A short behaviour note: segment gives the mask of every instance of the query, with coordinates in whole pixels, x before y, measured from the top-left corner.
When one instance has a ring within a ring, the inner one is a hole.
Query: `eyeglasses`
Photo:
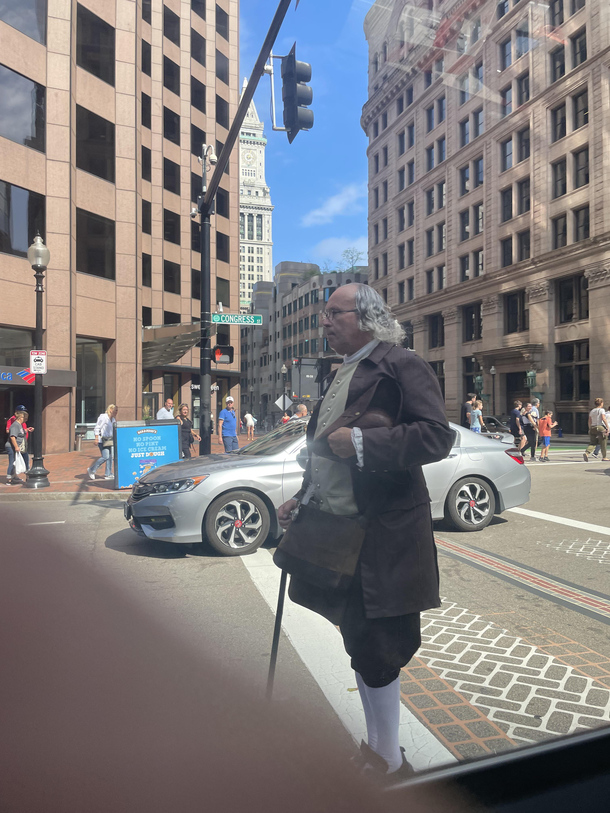
[[[333,321],[337,314],[351,313],[353,312],[357,313],[359,311],[356,309],[344,310],[333,309],[329,310],[324,310],[321,315],[323,319],[325,319],[329,321]]]

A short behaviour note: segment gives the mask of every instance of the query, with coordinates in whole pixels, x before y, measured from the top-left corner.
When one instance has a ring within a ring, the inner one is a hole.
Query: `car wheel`
[[[446,514],[451,523],[460,530],[467,531],[479,531],[486,527],[491,521],[495,512],[495,495],[490,485],[481,478],[471,477],[460,480],[453,485],[448,494],[446,505]]]
[[[205,516],[204,529],[207,540],[214,549],[225,556],[238,556],[253,552],[266,540],[270,527],[270,519],[268,510],[262,499],[248,491],[232,491],[221,496],[212,502]]]

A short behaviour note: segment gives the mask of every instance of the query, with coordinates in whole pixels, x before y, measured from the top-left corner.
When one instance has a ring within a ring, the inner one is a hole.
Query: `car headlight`
[[[207,478],[209,474],[206,474],[195,477],[175,480],[166,482],[156,483],[151,486],[150,494],[184,493],[192,490]]]

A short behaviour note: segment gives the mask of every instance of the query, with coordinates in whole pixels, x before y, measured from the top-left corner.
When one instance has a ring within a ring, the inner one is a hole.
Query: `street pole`
[[[492,366],[490,370],[492,377],[492,401],[493,415],[495,416],[496,412],[495,405],[495,383],[496,371],[495,366]]]
[[[216,194],[249,107],[272,50],[274,44],[292,0],[280,0],[279,4],[244,92],[223,148],[208,187],[206,183],[206,160],[213,157],[213,149],[204,145],[202,159],[202,194],[199,198],[197,208],[201,218],[200,241],[201,263],[200,299],[200,375],[201,397],[201,441],[199,445],[199,455],[209,455],[211,451],[211,364],[210,341],[211,317],[211,271],[210,220]]]
[[[44,466],[42,451],[42,416],[43,382],[42,374],[36,374],[34,386],[34,424],[33,441],[34,457],[31,469],[26,474],[26,488],[35,489],[49,487],[48,472]],[[35,290],[36,300],[35,349],[42,350],[42,335],[44,279],[44,275],[50,259],[50,253],[44,244],[41,236],[37,234],[32,245],[28,251],[28,258],[32,265],[36,282]]]

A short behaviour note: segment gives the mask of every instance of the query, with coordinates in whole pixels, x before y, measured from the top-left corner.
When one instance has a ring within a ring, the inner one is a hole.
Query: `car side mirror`
[[[300,467],[304,470],[306,469],[309,458],[309,454],[306,444],[299,451],[296,457],[296,461]]]

